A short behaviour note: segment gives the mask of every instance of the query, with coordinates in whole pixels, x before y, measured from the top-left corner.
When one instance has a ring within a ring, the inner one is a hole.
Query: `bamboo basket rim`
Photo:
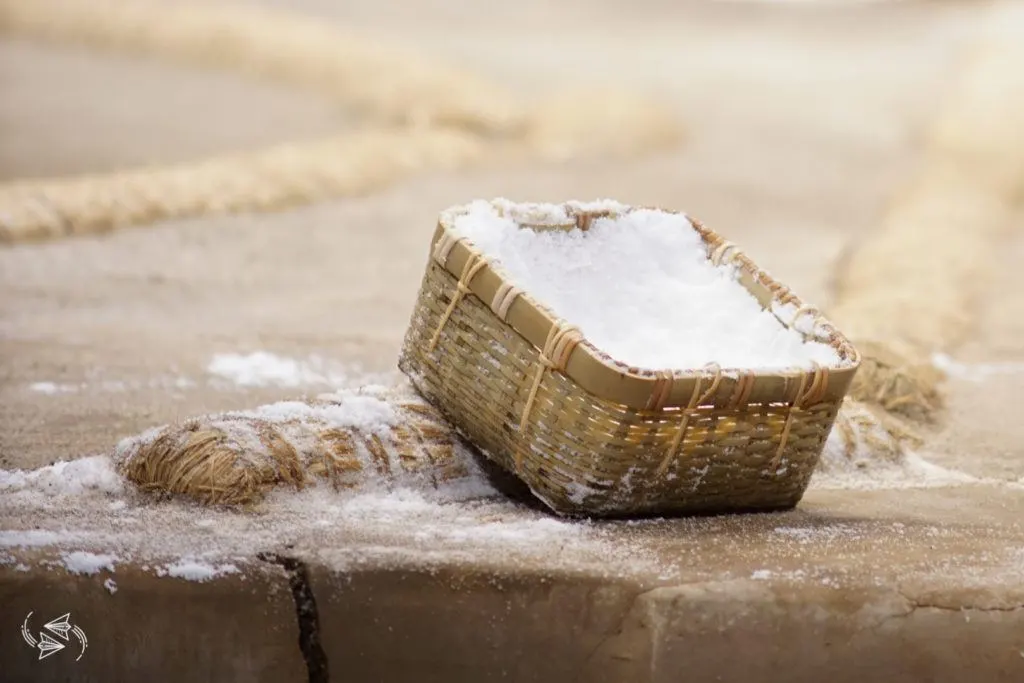
[[[797,329],[803,336],[832,346],[846,363],[840,366],[771,370],[752,368],[724,368],[712,365],[701,368],[652,370],[621,363],[594,345],[582,334],[559,364],[558,369],[590,394],[637,409],[692,408],[699,404],[729,409],[759,403],[800,405],[843,400],[860,364],[860,355],[852,343],[814,307],[807,306],[791,291],[762,270],[731,243],[687,214],[659,207],[623,206],[623,213],[644,209],[683,216],[703,238],[710,259],[717,265],[736,264],[741,284],[786,327],[793,327],[803,315],[813,316],[812,334]],[[474,246],[470,240],[455,235],[452,224],[457,217],[468,212],[469,204],[452,206],[441,213],[431,242],[430,257],[458,281],[459,291],[477,296],[503,323],[540,350],[567,324],[528,292],[512,286],[500,268]],[[593,220],[621,215],[608,209],[592,210],[570,202],[560,204],[573,223],[517,223],[536,229],[588,229]],[[783,320],[771,303],[796,306],[792,321]],[[533,202],[513,203],[516,208],[536,206]],[[815,391],[806,390],[811,381]]]

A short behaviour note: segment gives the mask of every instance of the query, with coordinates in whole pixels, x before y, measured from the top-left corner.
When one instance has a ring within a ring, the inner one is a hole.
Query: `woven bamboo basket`
[[[792,509],[802,497],[860,361],[857,350],[834,326],[711,230],[692,220],[715,264],[736,264],[740,283],[784,324],[835,348],[842,361],[837,367],[771,372],[711,367],[653,371],[627,366],[612,359],[529,295],[513,286],[471,243],[454,235],[450,227],[464,206],[443,212],[431,243],[430,256],[398,364],[422,395],[451,421],[458,431],[489,458],[522,480],[551,510],[564,515],[613,516]],[[534,229],[588,230],[593,220],[611,215],[607,212],[589,212],[570,204],[565,207],[568,223],[539,225],[516,219]]]

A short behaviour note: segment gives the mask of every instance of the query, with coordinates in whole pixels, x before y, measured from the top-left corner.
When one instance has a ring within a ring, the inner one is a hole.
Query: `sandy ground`
[[[827,308],[833,262],[843,248],[871,232],[887,200],[915,165],[916,133],[940,100],[945,79],[973,30],[979,8],[968,3],[881,3],[846,7],[657,1],[469,4],[448,0],[422,4],[304,0],[302,6],[333,21],[353,22],[454,59],[469,59],[482,72],[533,98],[572,81],[636,88],[675,104],[690,133],[686,146],[625,164],[574,163],[433,175],[410,180],[372,197],[333,202],[278,214],[188,220],[82,239],[0,249],[0,468],[26,468],[109,450],[121,437],[186,416],[321,391],[323,387],[240,387],[206,372],[213,355],[263,350],[300,360],[314,354],[334,361],[356,382],[363,373],[391,373],[418,284],[436,214],[447,205],[486,195],[542,200],[601,197],[685,209],[728,237],[802,297]],[[765,569],[871,584],[905,578],[944,591],[983,587],[1020,607],[1023,502],[1024,430],[1017,398],[1024,390],[1024,307],[1014,268],[1024,256],[1024,232],[1001,253],[998,284],[980,305],[977,337],[953,354],[958,363],[946,426],[931,435],[922,455],[932,462],[977,478],[970,485],[866,491],[813,487],[798,512],[759,521],[663,522],[641,528],[601,526],[597,546],[577,545],[578,568],[598,570],[610,546],[651,561],[628,570],[653,581],[710,580],[723,566],[737,576]],[[345,114],[305,94],[168,65],[7,41],[0,48],[0,178],[68,174],[145,162],[171,161],[289,138],[317,135],[350,124]],[[242,555],[274,539],[253,530],[291,528],[299,550],[329,561],[332,547],[385,546],[412,562],[422,549],[401,525],[383,542],[379,528],[366,537],[352,524],[327,534],[301,511],[282,511],[284,528],[216,512],[221,540],[252,532],[251,542],[230,546]],[[200,545],[189,509],[139,507],[132,517],[166,521],[173,537]],[[536,514],[507,505],[491,515],[527,524]],[[9,509],[0,513],[0,528],[24,529],[29,520]],[[563,560],[530,551],[530,562],[556,567]],[[457,548],[483,561],[489,545]],[[684,559],[709,544],[716,549],[703,561]],[[985,373],[991,363],[1009,364],[1001,372]],[[787,526],[811,531],[772,534]]]

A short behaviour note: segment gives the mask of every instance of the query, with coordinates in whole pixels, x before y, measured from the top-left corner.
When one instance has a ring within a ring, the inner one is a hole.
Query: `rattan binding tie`
[[[820,312],[818,308],[812,305],[804,304],[797,309],[790,323],[790,327],[794,327],[799,319],[805,315],[809,314],[813,314],[815,318],[820,317]]]
[[[432,337],[428,346],[428,353],[433,352],[440,338],[441,333],[463,296],[470,293],[469,283],[472,279],[487,263],[478,253],[471,251],[457,284],[456,290]],[[449,251],[452,247],[446,247]]]
[[[674,377],[672,372],[667,370],[658,371],[653,384],[652,393],[645,407],[646,410],[659,411],[663,409],[670,395]]]
[[[813,361],[814,365],[813,373],[805,373],[801,375],[800,385],[795,398],[788,411],[781,435],[779,444],[770,465],[771,471],[777,471],[791,430],[794,409],[803,409],[820,401],[827,391],[829,370]],[[809,376],[811,378],[810,387],[807,386]]]
[[[530,415],[544,375],[548,369],[564,371],[572,352],[582,339],[582,334],[576,326],[564,325],[552,325],[539,357],[537,370],[524,407],[519,426],[519,431],[521,436],[519,445],[515,453],[515,463],[516,471],[520,470],[522,465],[523,451],[525,444],[525,432],[527,428]]]
[[[714,394],[720,384],[722,377],[721,368],[716,364],[710,364],[708,368],[713,368],[715,373],[710,386],[704,393],[700,393],[704,377],[702,376],[697,377],[691,397],[686,407],[682,412],[683,417],[680,425],[667,452],[656,470],[656,475],[661,476],[666,472],[670,464],[677,456],[687,430],[690,418],[694,411]]]
[[[528,228],[545,230],[558,229],[570,230],[578,227],[578,225],[575,221],[571,222],[541,222],[523,221],[517,220],[516,222],[519,227],[524,227]]]
[[[440,266],[445,267],[449,256],[455,244],[460,240],[451,233],[452,232],[445,230],[435,245],[433,252],[433,258]]]
[[[547,369],[564,371],[570,355],[582,338],[582,334],[577,327],[569,325],[553,325],[549,332],[544,346],[539,357],[537,371],[521,417],[520,426],[520,432],[524,431],[527,425],[532,408],[544,374]]]
[[[594,221],[599,219],[615,217],[615,213],[611,211],[585,211],[569,209],[568,212],[574,219],[576,228],[586,233],[591,227]]]
[[[737,384],[727,405],[727,409],[731,410],[735,410],[747,404],[749,397],[752,392],[756,379],[756,374],[751,371],[747,371],[740,374],[737,380]]]
[[[589,211],[579,210],[572,207],[565,208],[569,220],[562,222],[537,222],[517,220],[517,224],[522,227],[545,229],[564,229],[568,230],[577,229],[586,232],[591,228],[594,221],[604,218],[614,218],[618,215],[612,211]]]
[[[735,244],[729,241],[723,241],[710,253],[709,260],[716,266],[730,263],[737,257],[739,253]]]
[[[811,329],[813,333],[818,321],[821,319],[821,314],[819,309],[812,305],[804,304],[796,310],[789,324],[789,327],[799,332],[800,331],[797,325],[801,318],[810,314],[813,318],[814,322]]]
[[[512,304],[523,291],[504,280],[496,291],[491,304],[491,308],[502,322],[507,322],[507,316]]]
[[[825,324],[825,320],[820,311],[817,307],[805,304],[797,309],[789,326],[807,337],[819,340],[827,340],[829,336]],[[797,323],[804,315],[810,315],[814,318],[809,332],[804,333],[797,327]]]

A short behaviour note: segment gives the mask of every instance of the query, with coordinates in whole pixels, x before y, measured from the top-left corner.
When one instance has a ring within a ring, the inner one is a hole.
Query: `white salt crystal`
[[[538,204],[515,205],[507,200],[479,201],[466,205],[464,214],[456,214],[452,227],[456,234],[469,240],[516,285],[567,322],[577,326],[593,345],[624,364],[650,369],[694,369],[715,361],[724,368],[772,370],[812,367],[812,361],[834,368],[842,362],[833,348],[818,342],[806,342],[797,331],[786,328],[737,281],[735,268],[711,264],[702,239],[685,216],[640,208],[618,217],[594,219],[589,230],[537,230],[519,225],[514,219],[534,224],[555,225],[569,221],[563,206]],[[628,207],[606,200],[584,207],[621,213]]]
[[[331,427],[352,428],[375,433],[385,433],[389,427],[397,423],[398,417],[392,405],[387,401],[375,396],[366,396],[345,392],[322,397],[333,402],[319,405],[312,405],[299,401],[285,401],[262,406],[254,410],[228,413],[224,417],[240,417],[259,418],[273,422],[302,421],[312,421],[321,422]]]
[[[343,370],[316,356],[303,360],[284,357],[264,351],[259,351],[248,354],[216,354],[207,366],[207,372],[230,381],[239,386],[264,386],[297,387],[321,384],[332,385],[343,385],[347,378]]]
[[[111,494],[117,494],[123,491],[123,480],[117,472],[110,458],[106,456],[93,456],[70,461],[62,461],[34,470],[0,470],[0,492],[11,492],[32,491],[55,496],[73,496],[92,491]]]
[[[115,563],[119,559],[116,555],[102,554],[96,554],[89,552],[77,551],[62,554],[62,558],[64,565],[69,572],[77,574],[93,575],[104,569],[113,572]]]
[[[141,448],[150,444],[163,434],[165,428],[161,426],[150,428],[140,434],[127,437],[120,440],[116,445],[113,453],[111,457],[112,463],[117,463],[121,465],[127,464]]]
[[[821,458],[810,484],[811,489],[873,490],[885,489],[924,488],[956,486],[982,482],[969,474],[937,465],[895,443],[893,438],[878,421],[850,422],[851,429],[848,436],[844,429],[834,428],[830,433],[824,446]],[[842,414],[852,414],[857,411],[870,415],[864,408],[858,408],[848,403],[839,419],[844,419]],[[886,448],[877,448],[876,443],[888,443],[897,451],[895,455]]]
[[[75,391],[74,385],[59,384],[47,381],[42,381],[40,382],[35,382],[30,385],[30,389],[37,392],[51,395],[61,393],[66,393]]]
[[[166,575],[177,578],[182,578],[190,581],[203,582],[224,575],[238,573],[238,568],[233,564],[225,564],[215,565],[191,558],[184,558],[179,561],[169,565],[162,571],[158,571],[158,575],[162,576]]]
[[[0,530],[0,548],[23,548],[53,545],[63,542],[79,540],[79,534],[66,531],[57,532],[44,530]]]
[[[118,589],[116,582],[112,578],[107,578],[103,583],[103,585],[108,591],[112,595],[116,593]]]

